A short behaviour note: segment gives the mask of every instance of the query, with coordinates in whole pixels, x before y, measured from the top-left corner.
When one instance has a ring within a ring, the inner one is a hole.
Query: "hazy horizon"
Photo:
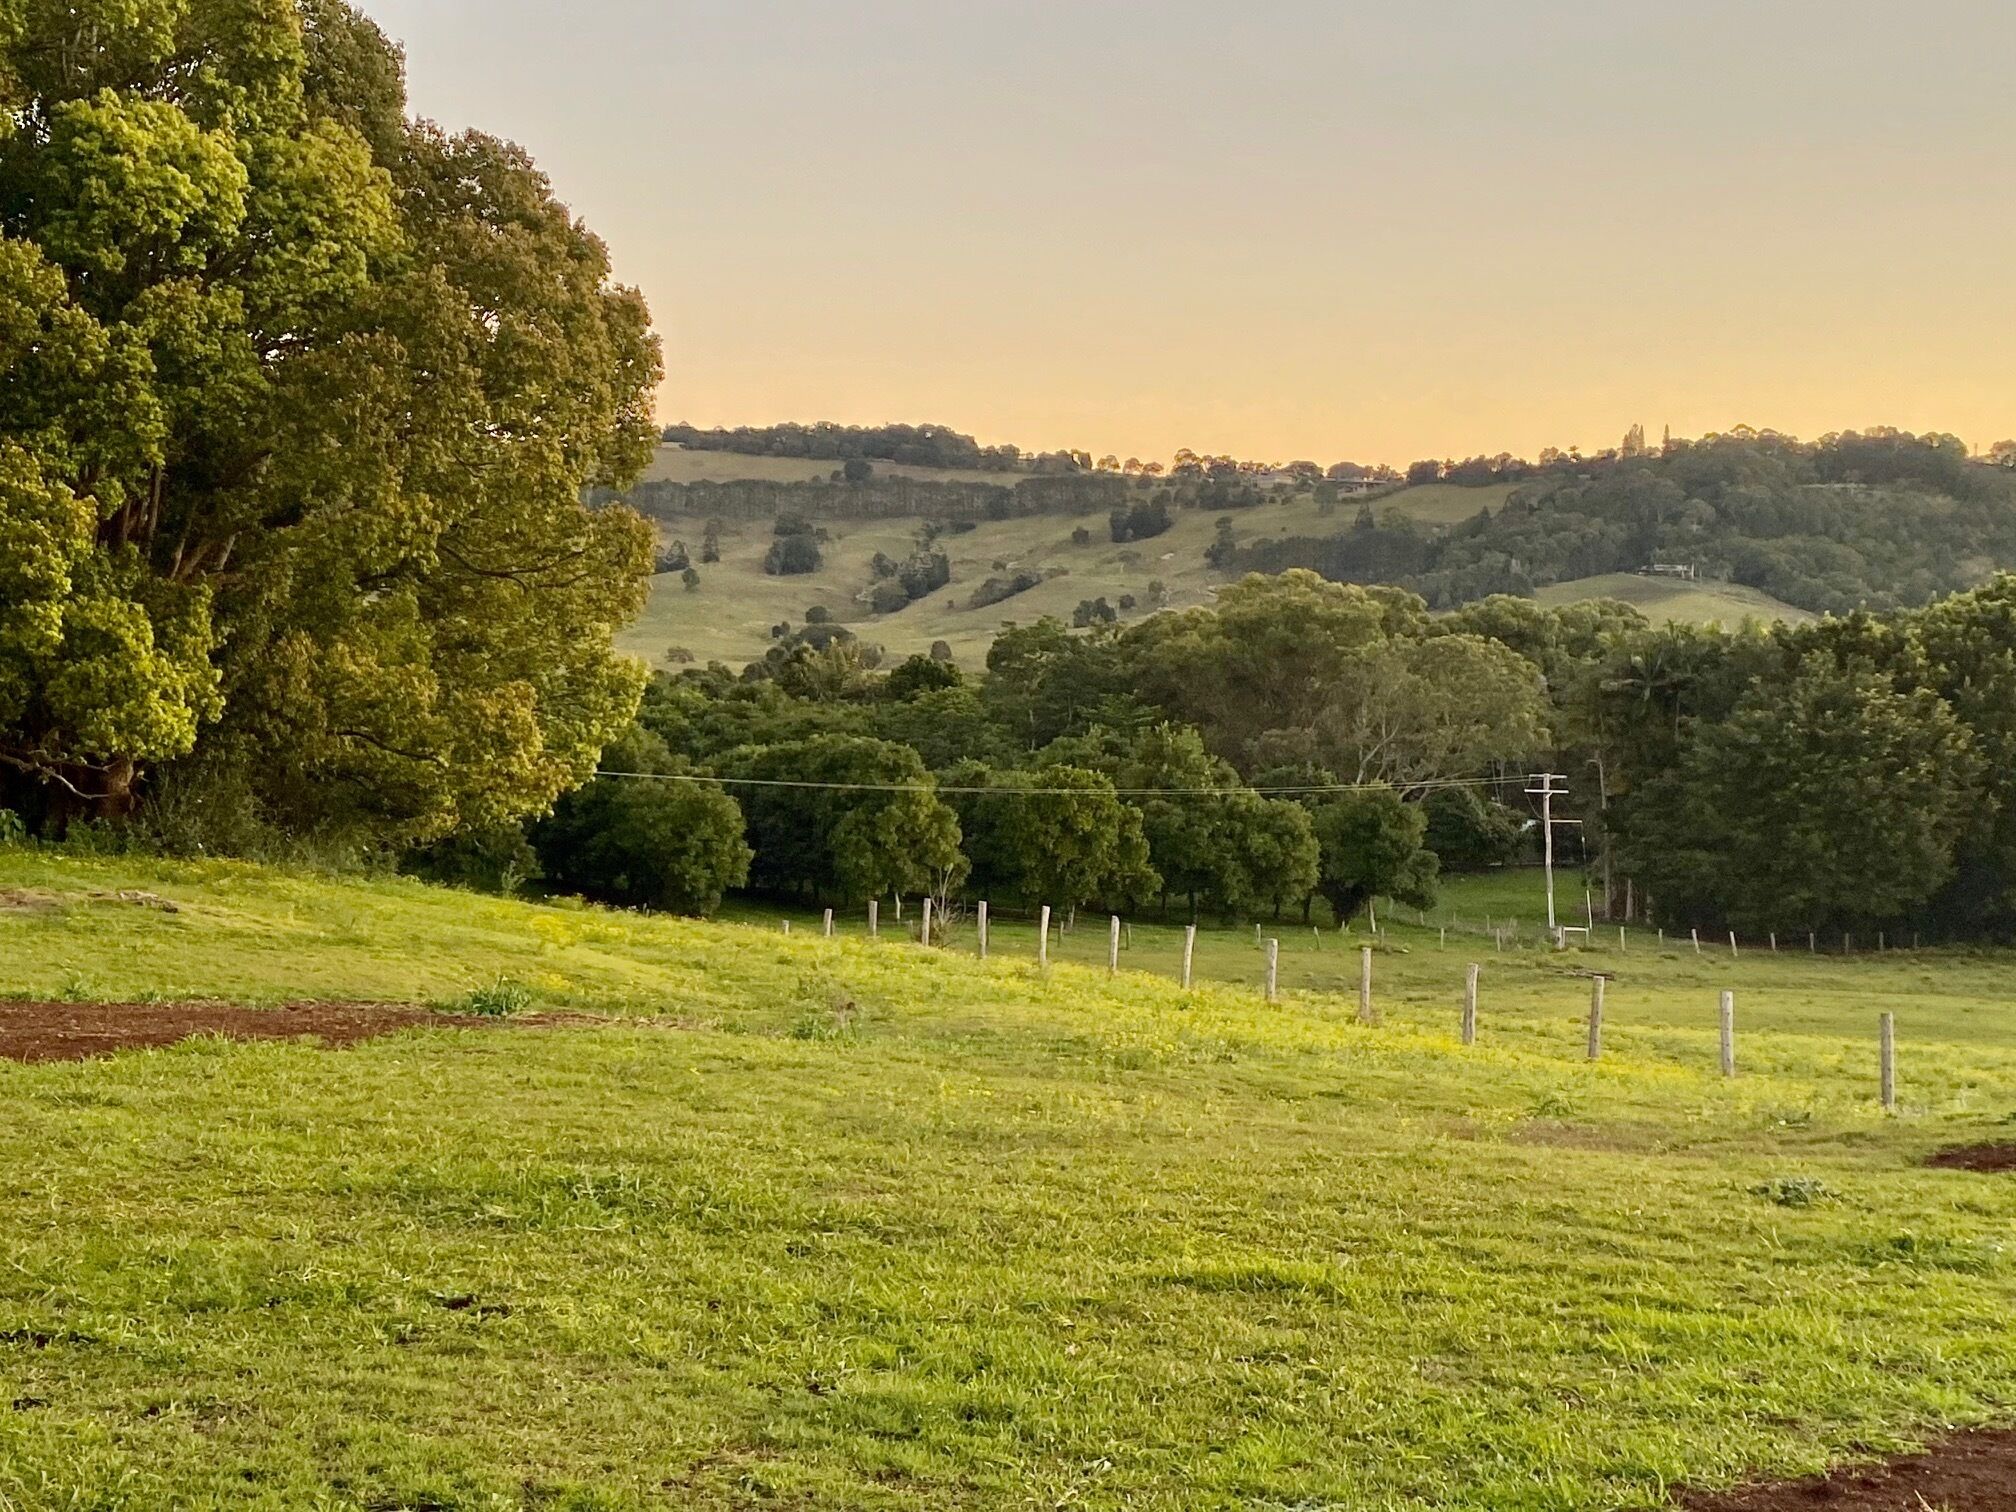
[[[860,0],[847,6],[629,0],[363,0],[407,52],[415,111],[522,142],[649,298],[668,353],[660,417],[702,423],[943,421],[992,441],[1166,458],[1177,448],[1325,462],[1614,445],[1631,423],[1691,435],[1744,423],[1806,434],[1878,424],[1955,431],[1977,448],[2016,433],[2016,376],[2000,348],[2016,299],[2002,267],[2016,208],[1992,191],[2016,117],[1999,69],[2016,38],[2016,10],[1984,0],[1931,0],[1920,6],[1707,0],[1679,15],[1643,0],[1444,0],[1404,7],[1280,0],[1229,17],[1200,3]]]

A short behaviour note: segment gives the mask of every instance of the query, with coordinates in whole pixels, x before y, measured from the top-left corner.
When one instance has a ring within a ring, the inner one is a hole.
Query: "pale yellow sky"
[[[1743,423],[1808,433],[1880,423],[1954,431],[1980,447],[2016,432],[2014,197],[2004,185],[2016,120],[2005,60],[2016,53],[2016,5],[1987,0],[1261,0],[1239,7],[1166,0],[363,0],[407,48],[416,110],[521,140],[648,295],[668,351],[661,417],[724,425],[794,420],[942,421],[994,441],[1165,458],[1179,446],[1267,459],[1372,460],[1613,444],[1633,421],[1687,435]]]

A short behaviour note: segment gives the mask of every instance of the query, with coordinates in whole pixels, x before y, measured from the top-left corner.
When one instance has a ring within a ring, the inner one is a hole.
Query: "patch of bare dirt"
[[[1921,1454],[1906,1456],[1873,1465],[1849,1467],[1807,1480],[1760,1485],[1720,1494],[1683,1495],[1676,1504],[1686,1512],[1922,1512],[2016,1512],[2016,1430],[1962,1433]]]
[[[58,907],[59,901],[55,894],[39,890],[9,887],[0,889],[0,912],[42,913],[52,911]]]
[[[583,1021],[572,1015],[527,1015],[504,1019],[438,1013],[423,1008],[373,1004],[301,1003],[266,1009],[219,1003],[111,1004],[13,1001],[0,1003],[0,1058],[24,1062],[84,1060],[130,1049],[164,1047],[198,1035],[212,1034],[238,1040],[317,1039],[332,1047],[347,1046],[412,1027],[484,1029],[549,1026]]]
[[[1990,1143],[1943,1150],[1930,1157],[1925,1163],[1929,1168],[1991,1173],[2016,1173],[2016,1143]],[[2016,1500],[2012,1500],[2011,1506],[2016,1506]]]

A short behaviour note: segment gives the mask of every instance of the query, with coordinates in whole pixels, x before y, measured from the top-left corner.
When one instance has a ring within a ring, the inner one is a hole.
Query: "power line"
[[[962,786],[927,783],[849,783],[778,779],[751,779],[699,774],[673,774],[597,770],[595,777],[704,785],[895,794],[920,793],[989,796],[1076,796],[1105,789],[1038,787]],[[1109,791],[1120,797],[1220,797],[1249,792],[1264,797],[1310,796],[1371,791],[1401,787],[1416,791],[1498,786],[1524,778],[1437,779],[1418,783],[1363,783],[1254,788],[1226,787],[1200,788],[1114,788]]]

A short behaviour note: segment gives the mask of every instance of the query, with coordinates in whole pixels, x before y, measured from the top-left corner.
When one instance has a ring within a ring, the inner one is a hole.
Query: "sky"
[[[659,417],[702,424],[942,422],[994,442],[1165,460],[1179,447],[1262,460],[1381,461],[1615,445],[1632,423],[1689,436],[1745,423],[1808,435],[1875,424],[1955,432],[1978,447],[2016,434],[2016,198],[2006,181],[2016,136],[2016,6],[2002,0],[948,0],[360,0],[406,51],[414,111],[523,143],[648,298],[667,351]]]

